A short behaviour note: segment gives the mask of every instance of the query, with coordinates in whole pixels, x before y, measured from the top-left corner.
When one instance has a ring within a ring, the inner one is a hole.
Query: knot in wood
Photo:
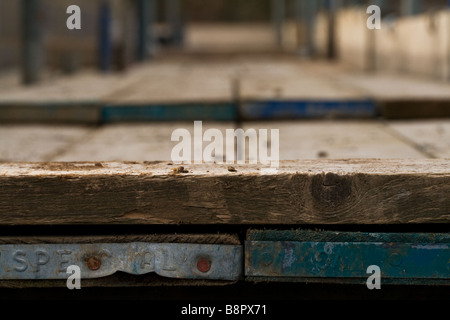
[[[346,200],[352,193],[351,184],[351,178],[348,176],[343,176],[330,172],[329,173],[313,176],[311,184],[311,193],[314,199],[323,206],[330,207],[334,207],[343,204]]]

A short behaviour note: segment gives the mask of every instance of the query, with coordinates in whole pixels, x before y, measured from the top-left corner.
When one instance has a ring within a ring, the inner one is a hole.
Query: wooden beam
[[[312,161],[283,161],[276,173],[266,171],[259,165],[237,165],[230,171],[227,165],[206,164],[200,165],[185,165],[183,170],[172,170],[177,167],[166,162],[44,163],[0,163],[0,225],[137,224],[251,224],[255,225],[276,224],[373,224],[450,223],[450,165],[448,160],[368,160]]]

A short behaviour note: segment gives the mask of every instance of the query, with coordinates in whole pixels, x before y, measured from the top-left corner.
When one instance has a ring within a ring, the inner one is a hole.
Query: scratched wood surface
[[[371,224],[446,223],[450,222],[450,163],[446,160],[325,160],[283,161],[277,173],[265,170],[259,165],[236,165],[231,172],[226,164],[185,165],[183,172],[166,162],[15,163],[0,163],[0,225],[37,225],[100,224],[107,225],[140,224],[171,224],[175,225],[192,224],[251,224],[255,225],[274,224]]]
[[[279,151],[281,160],[314,159],[340,159],[385,158],[398,159],[427,158],[427,154],[421,152],[388,130],[383,122],[373,121],[333,121],[313,120],[309,121],[285,121],[243,122],[244,131],[251,128],[257,129],[279,129]],[[269,133],[267,139],[271,144]],[[260,140],[266,138],[260,136]]]
[[[408,141],[418,149],[423,151],[430,155],[430,157],[437,158],[450,158],[450,120],[424,120],[420,121],[414,120],[403,121],[391,121],[387,123],[387,126],[393,130],[399,135]]]
[[[196,111],[199,119],[206,116],[204,106],[208,111],[219,109],[219,114],[213,114],[208,118],[219,120],[232,120],[237,118],[236,108],[240,108],[242,116],[247,119],[277,118],[282,110],[283,118],[328,117],[339,115],[349,117],[372,117],[379,113],[387,119],[402,118],[450,117],[450,84],[424,78],[380,73],[374,74],[351,71],[339,64],[305,61],[282,55],[252,57],[247,56],[210,59],[187,57],[175,57],[134,66],[124,73],[102,74],[90,71],[83,71],[71,77],[53,76],[35,86],[23,87],[11,80],[0,77],[0,122],[35,122],[96,123],[137,120],[190,120],[189,114]],[[192,109],[183,116],[182,111],[185,104],[189,104]],[[324,107],[324,102],[338,105]],[[170,115],[162,116],[165,111]],[[311,101],[316,104],[308,106]],[[264,104],[254,106],[258,102]]]
[[[430,118],[450,117],[450,83],[431,79],[423,76],[399,74],[387,73],[367,73],[351,70],[344,66],[339,64],[317,64],[309,64],[307,68],[309,72],[319,77],[326,77],[338,84],[347,90],[351,88],[365,95],[374,99],[377,103],[381,116],[386,119]]]

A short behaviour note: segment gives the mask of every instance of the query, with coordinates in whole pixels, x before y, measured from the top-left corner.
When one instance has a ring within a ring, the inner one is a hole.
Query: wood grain
[[[0,163],[0,225],[139,224],[251,224],[255,225],[276,224],[373,224],[448,223],[450,219],[450,160],[307,160],[301,161],[282,161],[279,170],[275,173],[266,171],[259,165],[233,165],[237,172],[230,172],[227,165],[208,164],[184,166],[188,173],[176,173],[168,162],[38,163]]]

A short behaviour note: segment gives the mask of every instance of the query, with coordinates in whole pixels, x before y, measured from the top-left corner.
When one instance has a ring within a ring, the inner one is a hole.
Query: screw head
[[[86,262],[89,269],[94,271],[99,269],[101,266],[101,260],[95,257],[89,257]]]
[[[209,271],[211,267],[211,261],[207,260],[209,259],[202,258],[197,261],[197,269],[201,272],[205,273]]]

